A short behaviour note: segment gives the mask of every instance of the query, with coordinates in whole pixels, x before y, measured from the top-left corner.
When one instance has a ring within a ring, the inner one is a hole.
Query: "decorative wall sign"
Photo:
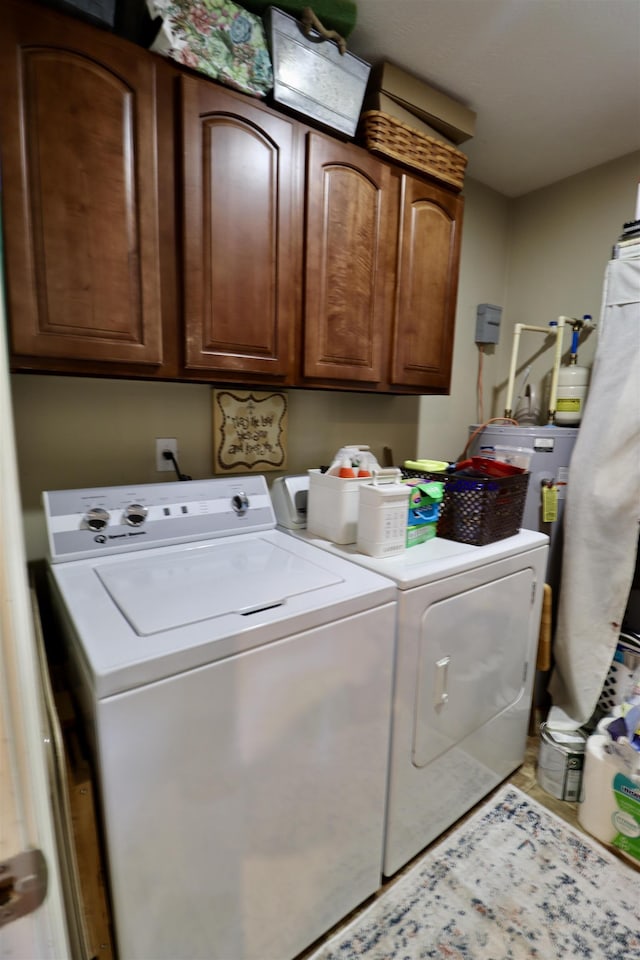
[[[286,394],[279,392],[263,393],[252,391],[215,389],[213,393],[214,437],[214,472],[260,472],[287,469],[287,428],[288,406]]]

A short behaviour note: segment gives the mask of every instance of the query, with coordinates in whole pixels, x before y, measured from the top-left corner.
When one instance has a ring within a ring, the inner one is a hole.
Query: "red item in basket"
[[[472,468],[486,475],[496,477],[502,477],[518,475],[526,472],[523,468],[500,461],[481,457],[474,456],[470,458]]]

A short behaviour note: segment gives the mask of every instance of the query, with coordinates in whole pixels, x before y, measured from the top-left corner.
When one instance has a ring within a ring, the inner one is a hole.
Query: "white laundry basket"
[[[629,687],[634,672],[640,665],[640,637],[634,634],[622,632],[598,701],[596,712],[600,717],[611,713],[613,707],[621,703]]]

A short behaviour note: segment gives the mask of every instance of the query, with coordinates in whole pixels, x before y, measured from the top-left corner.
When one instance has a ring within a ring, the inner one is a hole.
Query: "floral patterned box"
[[[260,17],[247,11],[231,0],[147,0],[147,8],[152,19],[161,18],[161,26],[150,49],[184,64],[242,92],[258,97],[265,97],[273,85],[273,72],[263,24]]]

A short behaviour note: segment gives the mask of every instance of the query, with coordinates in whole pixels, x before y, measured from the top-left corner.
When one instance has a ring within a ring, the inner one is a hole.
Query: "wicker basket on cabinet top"
[[[455,148],[415,130],[396,118],[377,110],[364,111],[361,117],[362,142],[371,152],[391,159],[443,182],[460,191],[463,187],[467,157]]]

